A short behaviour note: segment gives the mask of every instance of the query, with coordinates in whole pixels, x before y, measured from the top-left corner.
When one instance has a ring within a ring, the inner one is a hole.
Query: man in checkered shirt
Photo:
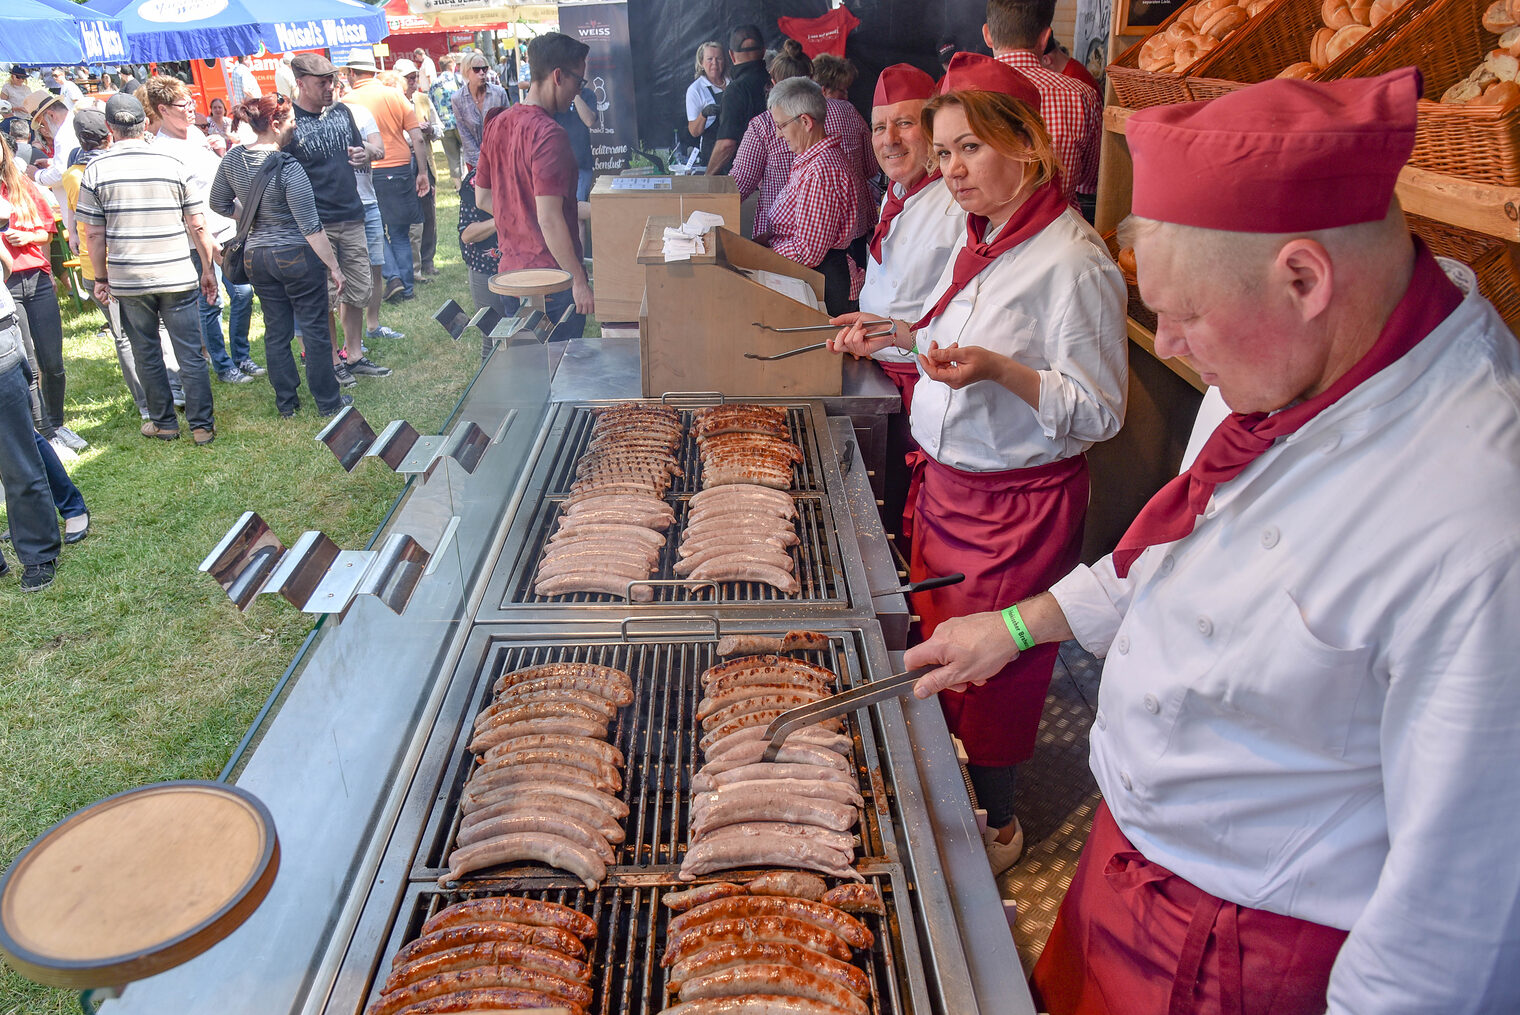
[[[1039,59],[1049,40],[1056,0],[988,0],[983,34],[996,59],[1018,70],[1033,83],[1041,98],[1041,113],[1063,168],[1063,187],[1068,198],[1091,222],[1095,206],[1103,103],[1096,90],[1084,83],[1044,68]]]
[[[789,177],[772,209],[769,244],[775,252],[822,273],[825,280],[825,303],[831,317],[858,309],[854,300],[865,275],[847,253],[853,241],[865,231],[859,212],[864,179],[847,164],[838,135],[825,134],[826,101],[818,85],[805,77],[782,80],[773,87],[767,102],[767,114],[795,155]]]

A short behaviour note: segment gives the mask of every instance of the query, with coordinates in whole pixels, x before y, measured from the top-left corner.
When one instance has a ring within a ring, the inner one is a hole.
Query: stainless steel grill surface
[[[668,920],[677,915],[659,901],[666,892],[690,886],[652,881],[641,885],[605,886],[593,892],[564,888],[514,889],[510,894],[560,903],[592,916],[598,927],[597,939],[587,943],[594,998],[588,1011],[602,1015],[652,1015],[667,1006],[669,972],[660,966]],[[865,972],[871,988],[871,1007],[875,1015],[894,1015],[922,1010],[914,1006],[912,980],[900,928],[894,918],[857,914],[876,938],[872,948],[857,953],[853,963]],[[416,938],[423,923],[441,909],[480,893],[445,892],[418,886],[407,893],[370,985],[369,1003],[375,999],[394,956],[406,943]],[[880,873],[867,879],[879,889],[890,910],[896,910],[896,878]]]
[[[499,675],[525,667],[556,662],[589,662],[621,669],[632,677],[635,701],[621,709],[609,731],[609,740],[626,758],[621,798],[629,806],[625,842],[614,847],[615,857],[608,879],[660,869],[673,878],[685,852],[691,776],[702,763],[696,744],[702,730],[694,715],[701,692],[698,676],[717,661],[714,641],[639,640],[549,647],[496,646],[478,675],[466,718],[444,761],[446,776],[411,877],[420,881],[434,880],[448,868],[445,859],[453,848],[460,821],[460,796],[475,759],[466,746],[474,717],[491,701],[492,687]],[[885,861],[882,816],[887,811],[870,774],[877,770],[875,746],[852,713],[846,726],[853,741],[853,764],[866,806],[857,861]],[[861,666],[849,644],[835,637],[827,651],[795,654],[833,670],[847,687]],[[493,868],[467,876],[464,885],[554,873],[540,865],[507,869]]]
[[[701,467],[695,439],[690,435],[691,411],[680,413],[688,429],[678,452],[684,476],[674,478],[665,498],[677,514],[652,577],[653,604],[696,603],[745,606],[785,604],[842,607],[850,605],[845,559],[837,537],[837,508],[831,499],[825,459],[809,406],[788,406],[787,421],[792,440],[801,448],[805,461],[795,466],[791,491],[799,514],[795,524],[801,542],[790,550],[801,592],[790,596],[760,582],[724,582],[714,587],[713,583],[678,578],[673,569],[691,495],[701,490]],[[591,406],[562,404],[549,427],[549,436],[530,475],[521,513],[489,589],[487,600],[509,613],[522,607],[601,606],[626,611],[630,605],[621,597],[590,592],[548,597],[533,592],[535,573],[575,478],[576,465],[585,452],[596,416]]]

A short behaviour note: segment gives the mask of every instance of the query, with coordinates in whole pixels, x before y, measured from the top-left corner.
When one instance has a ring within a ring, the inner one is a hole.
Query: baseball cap
[[[299,53],[289,62],[293,73],[299,76],[329,76],[335,74],[338,69],[327,58],[317,53]]]
[[[418,67],[413,61],[403,58],[394,61],[392,69],[397,73],[403,77],[418,73]]]
[[[145,122],[145,112],[140,102],[134,96],[120,92],[113,95],[106,103],[104,117],[110,126],[131,127]]]
[[[109,136],[109,132],[105,114],[97,110],[84,109],[75,111],[73,119],[75,134],[79,141],[83,143],[98,143],[105,140]]]

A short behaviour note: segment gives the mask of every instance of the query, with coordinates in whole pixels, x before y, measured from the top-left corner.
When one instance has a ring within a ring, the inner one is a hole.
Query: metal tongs
[[[846,691],[785,711],[774,719],[765,729],[765,739],[769,741],[760,761],[768,763],[776,760],[785,741],[791,734],[804,727],[866,707],[888,698],[909,693],[911,686],[920,678],[936,669],[936,664],[898,673],[885,678],[865,683]]]
[[[828,342],[821,342],[770,355],[763,355],[750,352],[744,353],[744,357],[754,360],[769,361],[784,359],[797,355],[826,348]],[[751,322],[755,327],[776,333],[794,333],[825,330],[838,330],[838,326],[829,324],[786,328],[778,328],[759,322]],[[883,337],[891,333],[895,326],[891,320],[873,320],[861,322],[869,328],[876,328],[881,325],[886,325],[888,330],[868,330],[865,334],[866,338]]]

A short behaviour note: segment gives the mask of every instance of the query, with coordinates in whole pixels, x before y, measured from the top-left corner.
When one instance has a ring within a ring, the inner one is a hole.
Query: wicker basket
[[[1154,34],[1165,31],[1195,0],[1177,9],[1149,34],[1126,50],[1107,69],[1107,78],[1113,85],[1116,97],[1121,106],[1134,109],[1191,101],[1191,97],[1184,83],[1184,74],[1142,71],[1138,67],[1138,58],[1142,45]]]
[[[1486,183],[1511,186],[1520,185],[1520,108],[1505,112],[1494,106],[1467,106],[1435,102],[1447,88],[1465,78],[1495,44],[1495,36],[1482,27],[1481,18],[1488,0],[1435,0],[1399,29],[1390,41],[1358,62],[1345,76],[1370,77],[1408,65],[1418,66],[1424,77],[1425,99],[1420,100],[1416,142],[1410,161],[1412,166]]]
[[[1186,83],[1191,96],[1195,101],[1211,99],[1246,86],[1275,78],[1286,67],[1308,59],[1311,39],[1323,25],[1321,0],[1283,0],[1256,17],[1195,68]],[[1311,80],[1331,80],[1343,76],[1395,34],[1429,4],[1432,0],[1411,0],[1328,66],[1316,74]]]
[[[1157,324],[1156,315],[1141,301],[1136,278],[1121,268],[1121,274],[1125,280],[1128,297],[1127,304],[1128,316],[1154,334]],[[1110,232],[1102,237],[1116,263],[1120,249],[1116,233]]]
[[[1434,254],[1463,262],[1471,267],[1477,277],[1480,291],[1494,306],[1504,320],[1513,326],[1520,318],[1520,279],[1508,244],[1494,237],[1409,213],[1406,217],[1412,231],[1424,240]]]

